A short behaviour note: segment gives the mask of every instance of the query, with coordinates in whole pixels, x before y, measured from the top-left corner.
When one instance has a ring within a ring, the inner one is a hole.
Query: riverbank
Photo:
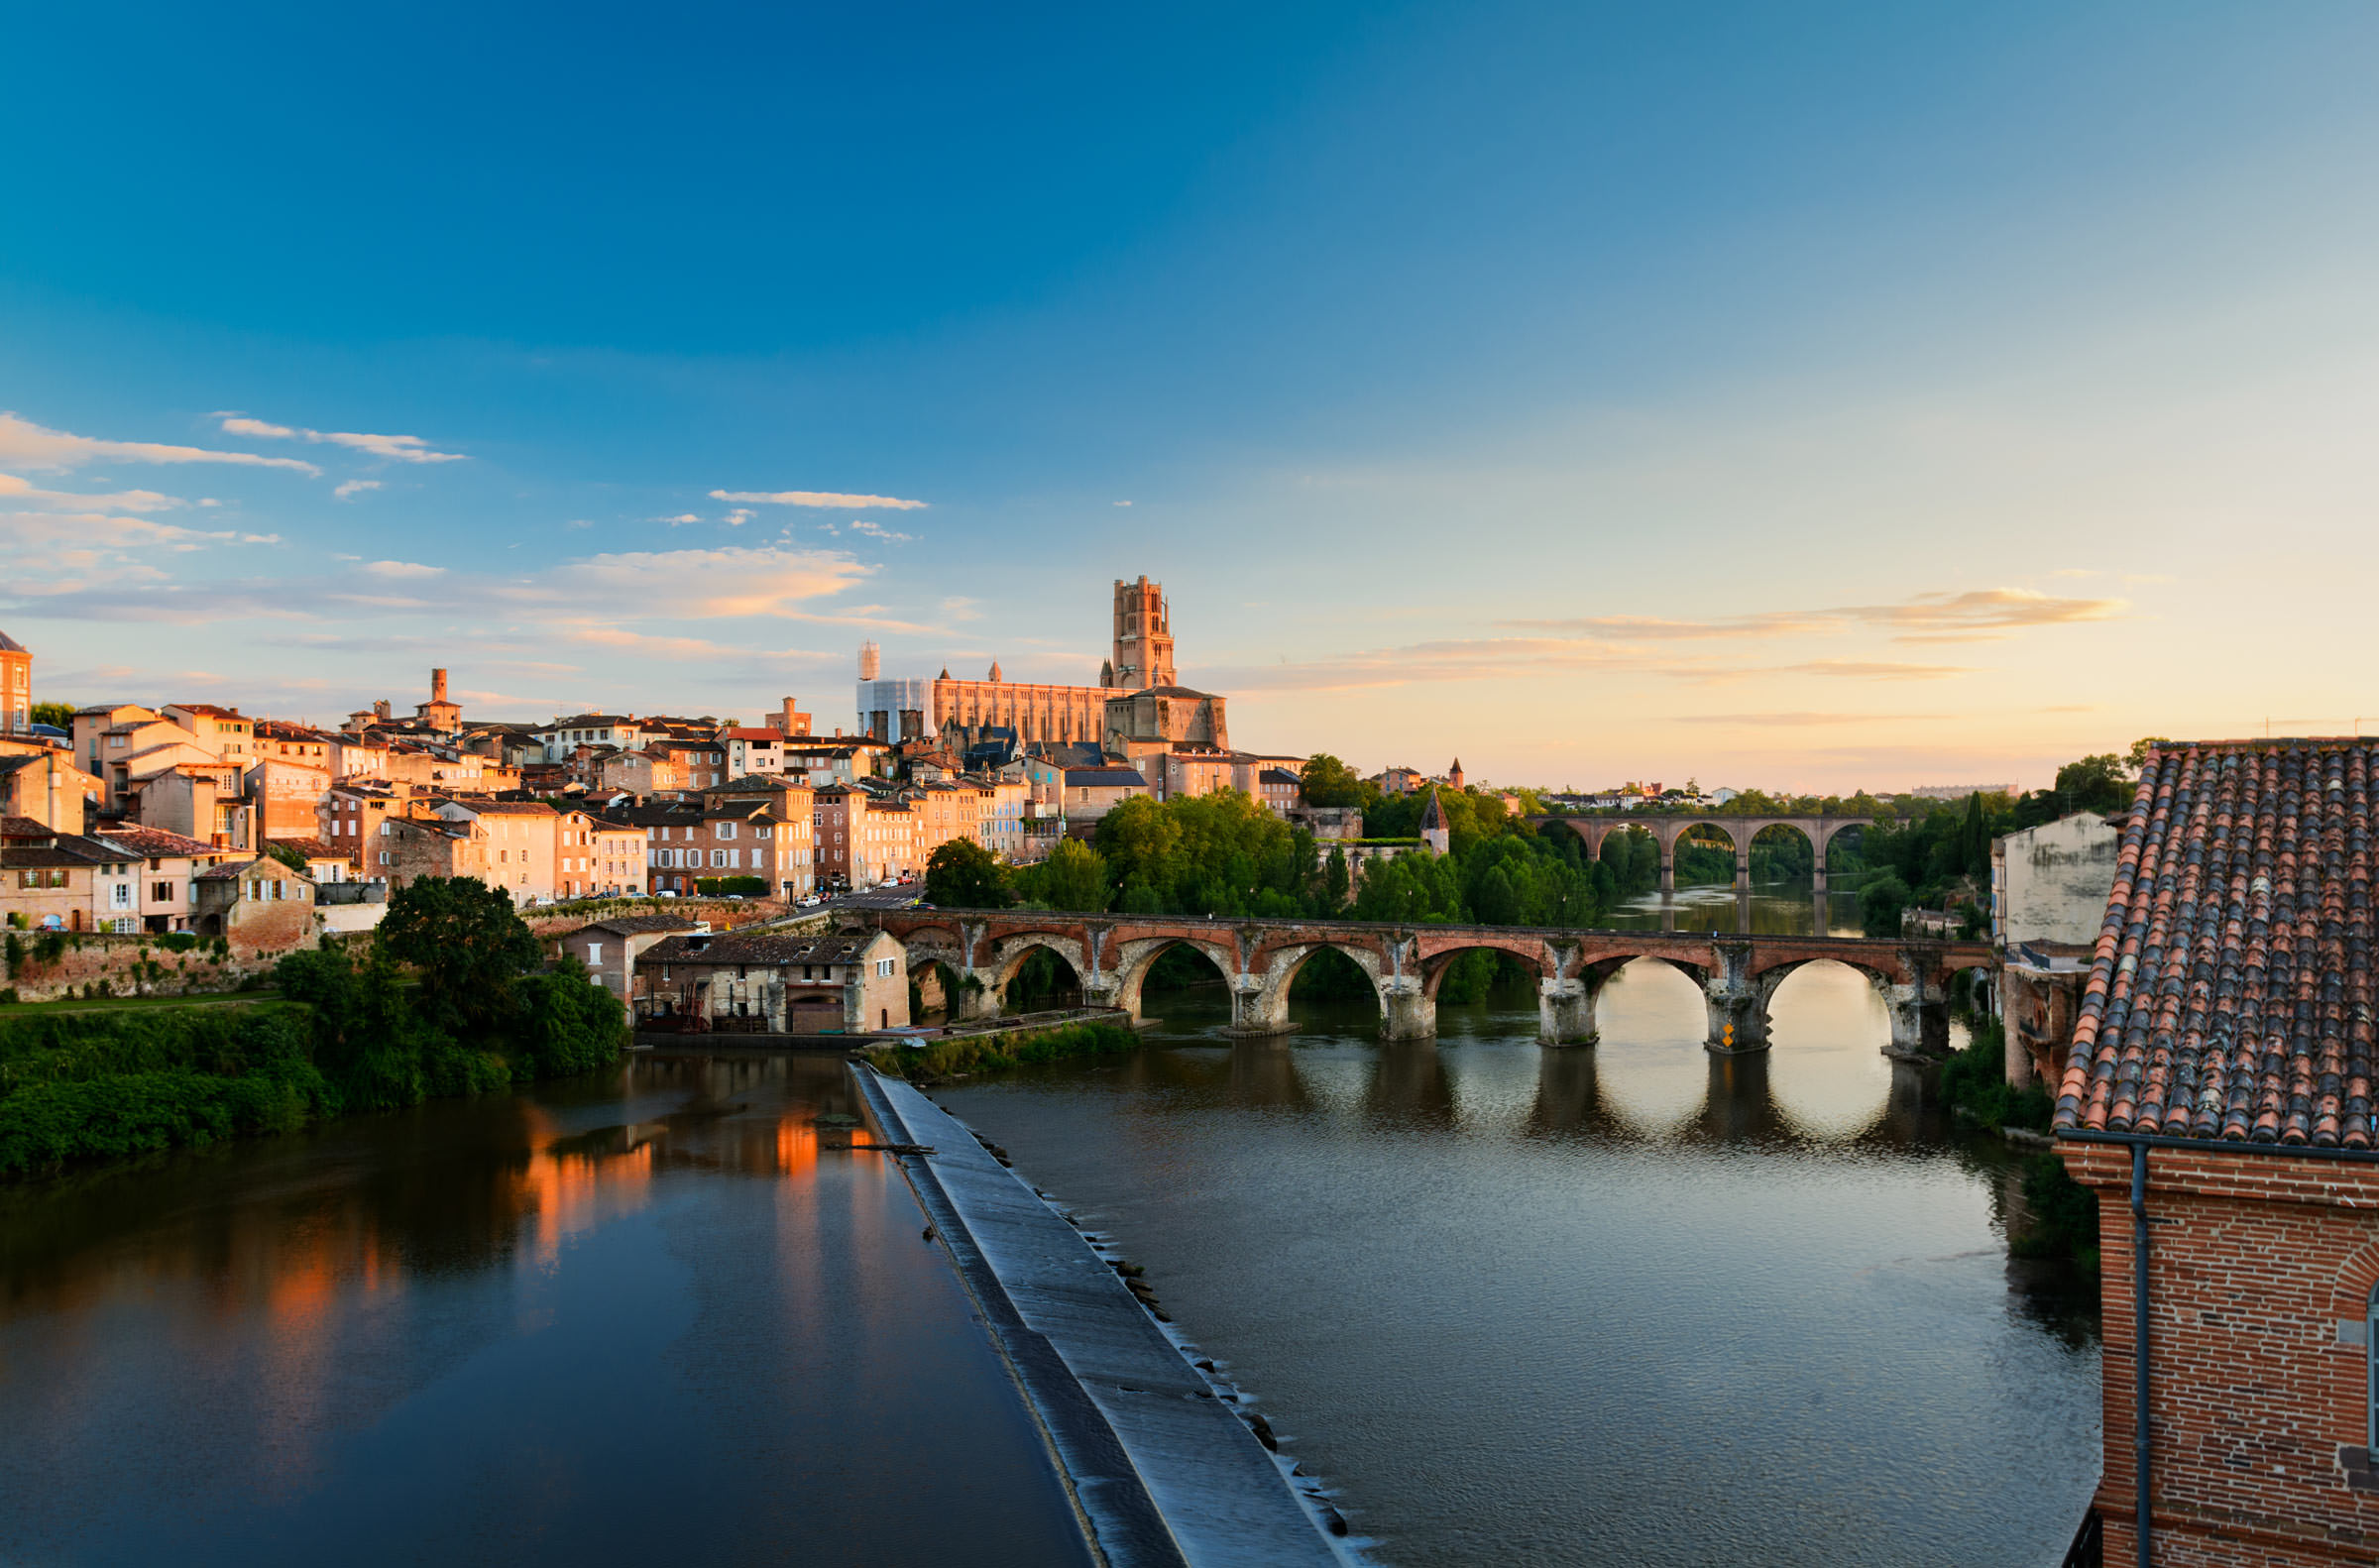
[[[1336,1568],[1344,1561],[1257,1436],[1155,1322],[1150,1312],[1075,1228],[954,1119],[914,1087],[853,1063],[850,1071],[871,1130],[879,1142],[930,1147],[932,1154],[898,1156],[900,1166],[1007,1360],[1068,1479],[1097,1550],[1116,1568],[1257,1564]]]

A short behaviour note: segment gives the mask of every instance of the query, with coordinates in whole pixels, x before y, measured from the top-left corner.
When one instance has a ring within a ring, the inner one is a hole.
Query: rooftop
[[[772,964],[852,962],[858,960],[879,933],[871,932],[815,937],[776,933],[754,932],[700,936],[671,936],[645,952],[642,962],[692,962]]]
[[[2372,1149],[2375,1005],[2371,904],[2374,743],[2342,740],[2220,740],[2168,746],[2151,757],[2134,800],[2059,1093],[2057,1127],[2319,1148]]]
[[[1137,770],[1126,767],[1071,767],[1065,770],[1065,782],[1068,787],[1080,787],[1147,786],[1147,779]]]

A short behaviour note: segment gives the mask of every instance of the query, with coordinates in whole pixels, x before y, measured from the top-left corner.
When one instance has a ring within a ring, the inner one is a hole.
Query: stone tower
[[[1128,691],[1175,685],[1174,642],[1170,627],[1169,614],[1162,588],[1144,575],[1134,582],[1115,581],[1112,674],[1112,686]]]
[[[1430,849],[1440,856],[1450,852],[1450,832],[1438,798],[1438,791],[1432,786],[1419,823],[1418,836]]]

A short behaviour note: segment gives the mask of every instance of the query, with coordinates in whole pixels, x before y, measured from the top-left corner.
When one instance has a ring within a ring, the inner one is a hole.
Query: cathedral
[[[1169,609],[1161,586],[1143,576],[1134,582],[1114,582],[1111,650],[1097,686],[1078,687],[1006,682],[996,661],[983,681],[955,680],[946,669],[931,685],[933,730],[954,748],[972,743],[986,728],[1011,728],[1022,743],[1094,743],[1110,754],[1131,756],[1186,747],[1228,748],[1224,698],[1177,686]]]

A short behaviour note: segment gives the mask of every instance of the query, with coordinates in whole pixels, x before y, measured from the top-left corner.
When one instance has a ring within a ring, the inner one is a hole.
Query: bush
[[[2095,1193],[2074,1179],[2057,1154],[2043,1152],[2025,1161],[2022,1191],[2032,1224],[2010,1237],[2010,1255],[2023,1258],[2065,1258],[2094,1271],[2098,1265],[2098,1202]]]
[[[2017,1091],[2006,1082],[2004,1029],[1998,1020],[1985,1020],[1974,1027],[1972,1044],[1944,1063],[1939,1085],[1943,1103],[1955,1114],[1972,1119],[1994,1131],[2010,1126],[2040,1131],[2050,1128],[2055,1104],[2045,1087],[2037,1082]]]
[[[750,896],[767,894],[770,890],[769,883],[763,878],[745,875],[729,877],[696,879],[696,888],[699,895],[715,897],[736,894]]]
[[[1134,1050],[1140,1038],[1127,1026],[1100,1022],[1088,1022],[1018,1034],[976,1036],[937,1040],[922,1047],[876,1046],[867,1049],[867,1062],[886,1075],[914,1079],[941,1077],[959,1073],[1011,1068],[1020,1064]]]

